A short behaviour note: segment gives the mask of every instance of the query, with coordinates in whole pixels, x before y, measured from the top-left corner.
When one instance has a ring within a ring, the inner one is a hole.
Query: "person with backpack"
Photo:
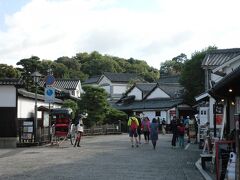
[[[138,138],[137,140],[138,135],[137,131],[139,124],[138,119],[135,117],[130,117],[128,121],[129,131],[129,136],[131,141],[132,147],[134,147],[133,136],[135,140],[135,144],[137,148],[138,146]]]
[[[178,128],[178,136],[179,146],[180,148],[184,148],[184,142],[185,128],[182,122],[180,122],[180,123],[177,128]]]
[[[149,143],[150,128],[150,121],[148,117],[144,117],[143,119],[141,128],[144,135],[145,143]]]

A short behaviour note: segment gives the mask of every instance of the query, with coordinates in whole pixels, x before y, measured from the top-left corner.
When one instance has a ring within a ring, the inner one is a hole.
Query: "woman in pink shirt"
[[[148,117],[144,117],[143,119],[141,128],[144,135],[145,141],[145,143],[149,143],[150,128],[150,119],[149,121]]]

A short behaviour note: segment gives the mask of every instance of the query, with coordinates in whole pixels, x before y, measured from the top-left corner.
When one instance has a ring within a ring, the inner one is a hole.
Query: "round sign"
[[[52,96],[53,94],[53,90],[52,89],[48,89],[46,93],[47,93],[48,96]]]
[[[54,76],[50,75],[48,75],[45,80],[47,86],[48,85],[53,85],[55,81],[55,80]]]

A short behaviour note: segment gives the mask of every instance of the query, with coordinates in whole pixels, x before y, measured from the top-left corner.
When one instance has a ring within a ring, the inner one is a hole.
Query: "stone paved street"
[[[196,168],[194,163],[198,160],[200,152],[196,145],[191,144],[187,150],[181,149],[172,149],[170,145],[171,135],[160,136],[156,151],[153,150],[151,144],[143,144],[138,148],[131,148],[127,133],[122,135],[97,136],[89,137],[83,137],[82,142],[82,146],[79,148],[75,148],[71,146],[69,141],[65,142],[58,147],[39,147],[8,149],[0,149],[0,180],[18,180],[22,179],[27,180],[31,179],[38,180],[56,179],[55,180],[61,179],[102,180],[142,180],[146,179],[157,180],[186,180],[202,180],[203,178]]]

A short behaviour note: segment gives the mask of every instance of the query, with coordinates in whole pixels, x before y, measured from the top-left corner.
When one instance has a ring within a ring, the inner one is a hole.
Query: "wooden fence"
[[[88,129],[84,129],[84,135],[100,135],[115,134],[121,134],[121,125],[117,124],[113,124],[109,125],[107,124],[108,125],[96,126],[93,127]]]

